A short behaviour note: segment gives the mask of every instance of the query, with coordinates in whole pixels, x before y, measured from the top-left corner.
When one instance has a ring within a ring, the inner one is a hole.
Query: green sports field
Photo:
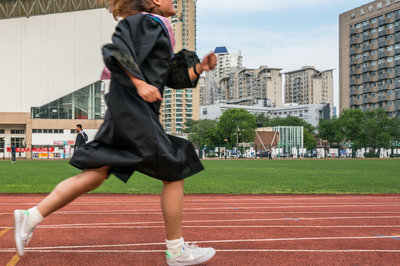
[[[206,170],[186,180],[185,193],[220,193],[243,194],[278,193],[358,193],[363,194],[386,193],[400,193],[400,160],[348,160],[217,160],[203,161]],[[49,193],[56,184],[64,179],[79,173],[78,170],[69,165],[67,161],[18,161],[14,165],[7,161],[0,161],[0,193]],[[149,194],[159,193],[162,185],[160,181],[155,180],[136,172],[126,185],[112,175],[95,193],[132,193]]]

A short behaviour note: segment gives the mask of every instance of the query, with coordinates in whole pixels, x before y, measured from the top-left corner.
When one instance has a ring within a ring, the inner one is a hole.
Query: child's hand
[[[157,87],[151,85],[140,79],[136,77],[128,71],[123,67],[121,65],[121,67],[129,77],[136,88],[137,91],[139,95],[144,101],[152,103],[157,101],[157,100],[161,101],[162,99],[161,95]]]
[[[161,101],[162,99],[161,95],[158,88],[149,84],[145,82],[140,82],[140,84],[135,84],[137,89],[137,91],[139,95],[144,101],[152,103],[158,101],[158,100]]]
[[[217,58],[215,54],[214,53],[210,53],[205,57],[201,63],[202,70],[205,71],[213,70],[216,67],[217,63]]]

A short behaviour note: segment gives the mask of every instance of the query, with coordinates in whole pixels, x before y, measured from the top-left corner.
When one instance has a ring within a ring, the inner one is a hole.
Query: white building
[[[200,108],[200,119],[216,119],[220,117],[225,110],[230,109],[240,109],[238,108],[244,109],[254,114],[263,114],[268,117],[273,118],[279,117],[284,118],[289,117],[287,116],[297,117],[304,120],[309,123],[315,127],[317,127],[320,119],[329,119],[330,115],[329,110],[329,104],[313,104],[305,105],[289,104],[282,107],[264,107],[263,100],[257,105],[251,106],[235,105],[223,103],[218,104],[214,105],[202,106]]]
[[[31,150],[49,145],[62,146],[61,142],[73,145],[76,136],[74,132],[76,123],[82,124],[92,138],[102,122],[101,97],[101,92],[106,86],[99,80],[104,67],[101,49],[104,44],[111,42],[111,37],[117,23],[106,8],[106,1],[82,0],[78,2],[70,0],[60,1],[43,1],[1,0],[0,5],[0,34],[2,38],[0,45],[0,158],[10,156],[9,152],[3,153],[13,144],[18,148],[26,148]]]

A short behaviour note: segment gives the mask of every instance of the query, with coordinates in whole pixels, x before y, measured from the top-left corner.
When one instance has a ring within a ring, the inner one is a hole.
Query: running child
[[[183,50],[175,55],[173,54],[175,42],[172,29],[167,18],[176,14],[172,0],[109,0],[110,8],[115,18],[122,18],[117,27],[110,44],[105,45],[102,50],[105,64],[111,72],[110,93],[105,97],[108,107],[104,121],[93,141],[82,145],[75,153],[69,164],[83,170],[80,174],[65,180],[57,185],[51,193],[36,206],[28,210],[15,210],[14,214],[16,247],[19,255],[23,256],[25,247],[31,237],[36,226],[47,216],[66,205],[81,195],[98,187],[111,173],[126,183],[135,170],[162,181],[164,185],[161,194],[161,206],[164,218],[166,231],[167,261],[168,265],[192,265],[202,263],[212,258],[216,251],[212,248],[202,248],[185,243],[181,231],[183,204],[183,194],[184,179],[202,170],[203,167],[191,143],[183,139],[168,135],[164,131],[159,121],[159,112],[164,86],[179,89],[196,87],[199,76],[202,72],[214,69],[216,65],[216,56],[212,53],[206,56],[201,62],[194,52]]]

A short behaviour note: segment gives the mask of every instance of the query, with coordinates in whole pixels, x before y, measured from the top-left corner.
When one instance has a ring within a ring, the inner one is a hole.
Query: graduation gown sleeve
[[[199,79],[198,76],[195,81],[190,80],[189,76],[188,69],[200,62],[198,57],[195,52],[189,51],[184,49],[177,53],[174,57],[171,64],[170,71],[166,85],[171,88],[178,89],[188,88],[192,88],[196,87]]]

